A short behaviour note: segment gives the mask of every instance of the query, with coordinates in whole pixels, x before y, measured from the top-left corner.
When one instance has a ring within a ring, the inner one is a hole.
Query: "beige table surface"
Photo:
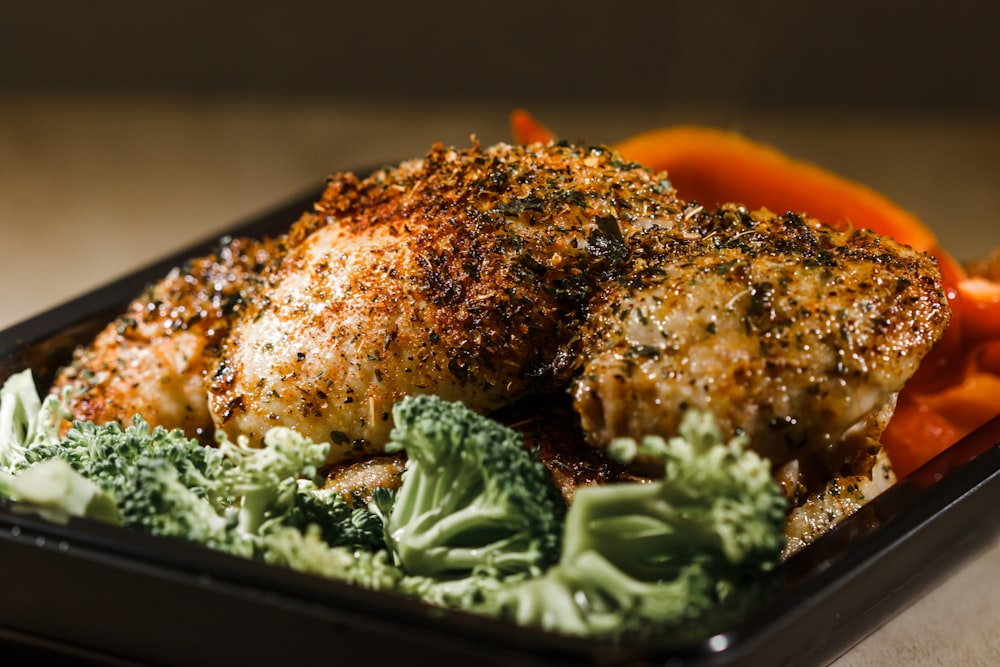
[[[152,99],[0,98],[0,327],[7,326],[188,245],[215,236],[233,224],[320,184],[325,176],[340,169],[388,163],[424,152],[435,140],[463,146],[474,133],[485,143],[509,139],[506,106],[456,104],[402,105],[301,101],[293,103]],[[923,218],[936,230],[943,245],[964,260],[1000,244],[1000,120],[985,118],[939,118],[839,115],[799,117],[747,112],[676,109],[591,109],[535,108],[535,112],[563,137],[608,144],[642,130],[685,121],[730,127],[876,187]],[[1000,545],[973,556],[931,592],[834,663],[839,667],[870,665],[992,665],[1000,662],[1000,604],[994,592],[1000,584]]]

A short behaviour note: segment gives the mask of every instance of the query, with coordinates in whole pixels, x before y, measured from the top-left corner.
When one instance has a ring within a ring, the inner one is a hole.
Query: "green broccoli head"
[[[183,471],[166,458],[147,456],[137,460],[131,470],[132,475],[118,491],[118,503],[123,519],[123,525],[150,534],[177,538],[196,542],[212,548],[248,557],[254,555],[254,543],[236,530],[236,516],[215,505],[205,490],[190,486]]]
[[[60,522],[71,516],[86,517],[110,523],[120,523],[121,518],[114,497],[75,470],[65,461],[58,459],[50,459],[25,468],[19,475],[15,476],[0,470],[0,496],[5,495],[32,506],[43,516],[53,521]]]
[[[381,515],[364,505],[352,506],[336,489],[318,489],[306,480],[299,480],[300,491],[295,495],[292,507],[283,524],[296,528],[303,533],[315,528],[324,542],[331,547],[343,547],[361,551],[373,552],[385,548],[383,521]]]
[[[208,546],[246,555],[252,553],[252,545],[235,532],[236,515],[228,510],[235,500],[232,490],[221,484],[232,465],[220,450],[203,446],[180,431],[152,427],[138,415],[127,427],[114,423],[99,425],[89,422],[75,422],[62,441],[37,445],[27,451],[26,460],[36,466],[52,461],[64,462],[115,499],[122,525],[144,532],[199,542]]]
[[[517,573],[541,571],[557,557],[564,504],[549,481],[548,471],[518,433],[461,405],[433,396],[406,397],[394,406],[395,423],[388,451],[405,451],[407,458],[402,484],[386,516],[385,539],[403,570],[410,575],[444,578],[486,572],[502,576]]]
[[[777,484],[772,480],[769,463],[748,447],[745,437],[723,441],[711,416],[691,412],[686,415],[677,437],[666,439],[655,437],[615,443],[613,450],[624,460],[640,454],[647,460],[652,456],[664,464],[665,477],[646,484],[626,483],[579,488],[566,517],[563,549],[558,564],[543,576],[504,589],[480,603],[481,610],[525,624],[570,634],[603,635],[681,624],[714,612],[739,584],[752,581],[777,563],[784,541],[785,501]]]
[[[218,435],[218,449],[228,464],[215,481],[214,496],[220,500],[239,497],[237,530],[246,534],[257,534],[266,523],[282,522],[294,505],[296,496],[300,490],[299,480],[312,480],[317,476],[318,467],[324,463],[329,450],[329,443],[314,443],[290,428],[276,427],[266,432],[262,448],[249,448],[244,440],[235,443],[227,439],[221,431]]]
[[[13,473],[31,464],[26,458],[32,448],[57,444],[59,440],[59,429],[63,420],[71,417],[59,398],[53,395],[47,396],[43,399],[39,396],[31,370],[23,370],[8,377],[0,388],[0,472]]]
[[[198,441],[187,437],[182,431],[154,427],[137,415],[127,427],[115,422],[101,425],[80,421],[75,421],[63,439],[36,445],[26,451],[25,462],[31,464],[54,458],[61,459],[106,490],[113,493],[122,488],[133,475],[138,461],[149,458],[161,459],[175,466],[185,475],[184,483],[203,490],[208,481],[220,475],[226,464],[218,450],[201,446]]]
[[[712,414],[689,410],[682,419],[677,436],[667,439],[651,435],[638,442],[620,440],[612,444],[611,455],[624,461],[636,453],[662,461],[665,473],[662,480],[637,488],[615,486],[585,490],[578,517],[593,522],[593,530],[577,530],[574,534],[591,540],[583,543],[571,542],[571,547],[581,550],[611,543],[621,545],[622,556],[635,558],[633,568],[664,565],[652,556],[665,551],[684,561],[711,555],[714,566],[722,573],[728,569],[745,572],[750,564],[770,565],[783,546],[786,502],[773,478],[769,461],[750,448],[746,435],[723,440]],[[633,530],[624,535],[618,533],[619,524],[614,522],[615,540],[606,540],[601,534],[604,516],[620,515],[620,520],[636,521],[637,514],[651,524],[644,530]],[[621,503],[644,508],[642,512],[621,512],[616,499]]]

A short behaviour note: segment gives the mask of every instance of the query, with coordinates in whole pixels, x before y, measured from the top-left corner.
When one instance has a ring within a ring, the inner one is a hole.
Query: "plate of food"
[[[1000,408],[989,389],[1000,382],[1000,260],[962,267],[943,250],[927,227],[876,192],[734,134],[696,127],[658,129],[612,147],[562,141],[525,114],[515,113],[511,143],[440,146],[391,167],[340,172],[322,189],[0,333],[0,559],[10,576],[0,617],[0,637],[23,648],[107,663],[271,662],[328,657],[382,664],[419,658],[463,664],[823,664],[867,635],[995,533],[992,508],[1000,495]]]

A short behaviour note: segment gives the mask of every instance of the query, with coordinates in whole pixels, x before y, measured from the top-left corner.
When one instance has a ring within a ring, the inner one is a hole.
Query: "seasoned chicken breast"
[[[195,259],[175,269],[132,302],[125,312],[106,326],[90,345],[77,350],[71,363],[59,371],[51,391],[61,393],[68,391],[71,411],[76,418],[102,423],[117,421],[127,423],[138,413],[152,424],[182,429],[190,435],[212,443],[213,424],[208,405],[208,382],[218,354],[218,347],[254,289],[260,272],[279,252],[279,245],[269,240],[224,239],[213,254]]]
[[[623,234],[655,220],[665,227],[673,226],[677,208],[675,195],[651,173],[604,150],[541,144],[530,147],[476,145],[461,151],[438,146],[425,158],[380,172],[362,182],[347,175],[333,180],[312,213],[302,218],[290,231],[287,253],[265,278],[266,286],[225,340],[210,390],[210,408],[219,429],[257,441],[274,425],[293,426],[313,439],[332,441],[331,462],[382,450],[391,428],[391,406],[406,394],[434,393],[485,413],[569,380],[559,363],[562,347],[576,334],[596,280],[619,270],[626,253]]]
[[[558,144],[481,146],[459,150],[436,145],[426,156],[360,179],[348,173],[331,179],[321,199],[279,238],[224,240],[217,252],[178,268],[136,300],[59,374],[51,391],[68,391],[75,416],[99,422],[130,420],[133,415],[210,440],[216,428],[255,444],[274,425],[292,426],[314,440],[332,442],[328,483],[350,497],[367,498],[373,486],[398,484],[400,456],[383,456],[394,402],[406,394],[435,393],[511,423],[536,447],[568,502],[579,485],[642,480],[647,471],[623,468],[604,457],[601,449],[616,437],[672,436],[685,410],[711,410],[726,434],[746,433],[757,450],[771,459],[791,506],[789,544],[802,545],[893,482],[892,471],[878,442],[898,392],[942,333],[950,316],[934,260],[865,230],[836,229],[799,215],[748,211],[734,204],[712,212],[678,200],[667,180],[604,149]],[[829,489],[849,488],[849,502],[831,503]]]
[[[138,412],[151,422],[209,438],[215,427],[257,443],[268,428],[282,423],[335,446],[330,463],[381,450],[390,428],[389,407],[404,394],[434,392],[488,412],[526,395],[558,386],[569,380],[559,351],[575,334],[597,278],[618,268],[625,254],[621,232],[654,220],[668,227],[677,208],[675,195],[657,176],[603,149],[558,145],[480,147],[476,144],[463,151],[437,146],[426,156],[361,180],[348,173],[333,178],[321,200],[279,239],[230,239],[215,253],[180,266],[138,298],[60,373],[51,390],[70,393],[74,415],[99,422],[129,420]]]
[[[580,371],[572,390],[585,433],[594,444],[605,445],[618,436],[673,435],[685,410],[696,409],[714,413],[724,433],[747,433],[753,447],[779,467],[790,461],[822,455],[836,465],[877,440],[898,393],[947,326],[950,314],[936,265],[931,258],[866,230],[838,230],[795,214],[752,213],[732,204],[711,213],[691,204],[679,226],[648,228],[629,237],[629,266],[622,275],[604,282],[591,304],[578,347]]]

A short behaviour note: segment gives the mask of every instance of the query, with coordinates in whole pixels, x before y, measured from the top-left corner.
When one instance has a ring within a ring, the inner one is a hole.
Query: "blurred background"
[[[0,41],[0,85],[10,92],[95,93],[379,100],[475,100],[510,104],[543,103],[675,105],[684,104],[800,110],[866,108],[910,114],[943,111],[994,113],[1000,108],[995,31],[1000,11],[984,2],[895,2],[759,0],[755,2],[639,2],[634,0],[557,2],[514,0],[474,3],[459,1],[342,3],[312,0],[140,3],[124,0],[7,2]]]
[[[756,2],[687,1],[463,2],[323,2],[312,0],[140,3],[123,0],[0,0],[0,229],[22,229],[20,243],[44,232],[45,260],[74,268],[73,293],[228,226],[305,190],[335,171],[379,165],[421,154],[435,141],[461,145],[473,134],[486,143],[509,139],[508,114],[514,107],[526,107],[563,138],[609,144],[646,129],[685,122],[728,127],[871,185],[935,225],[948,248],[965,259],[1000,241],[992,218],[1000,169],[1000,53],[994,33],[1000,14],[998,5],[962,0],[942,3],[763,0]],[[4,296],[14,318],[34,312],[68,292],[60,279],[42,277],[36,292]],[[4,271],[18,273],[39,261],[26,252],[8,261]],[[105,258],[81,257],[78,247],[101,237]]]
[[[728,127],[874,187],[920,216],[959,259],[970,259],[1000,244],[1000,50],[996,36],[1000,5],[969,0],[896,2],[761,0],[757,2],[611,0],[404,3],[393,0],[351,3],[287,0],[137,2],[122,0],[0,0],[0,285],[0,327],[8,326],[158,258],[207,238],[317,186],[334,171],[380,165],[421,154],[435,141],[464,145],[473,133],[486,143],[509,139],[508,114],[514,107],[526,107],[563,138],[610,144],[644,130],[684,122]],[[945,655],[937,664],[991,664],[960,653],[975,645],[995,656],[1000,640],[988,627],[1000,614],[982,578],[1000,576],[1000,555],[995,550],[953,585],[848,656],[846,664],[927,664],[930,655]]]
[[[713,125],[735,130],[878,189],[934,226],[946,248],[965,260],[1000,244],[1000,187],[1000,47],[995,37],[1000,5],[962,0],[947,3],[762,0],[755,2],[614,0],[469,2],[446,0],[418,3],[233,0],[142,3],[125,0],[0,0],[0,223],[9,251],[0,266],[0,277],[33,275],[30,285],[3,294],[4,323],[22,318],[299,195],[338,170],[368,168],[423,154],[434,141],[465,146],[473,134],[485,143],[511,139],[507,116],[516,106],[528,109],[562,138],[607,145],[645,130],[678,123]]]

